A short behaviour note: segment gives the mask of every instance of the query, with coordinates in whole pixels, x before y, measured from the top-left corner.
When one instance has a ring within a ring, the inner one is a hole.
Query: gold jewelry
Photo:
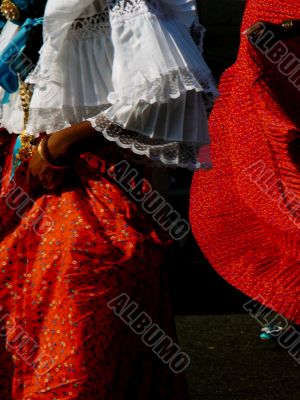
[[[293,20],[285,20],[287,21],[283,21],[281,25],[283,29],[288,30],[292,30],[294,26]]]
[[[20,19],[20,12],[18,7],[10,0],[2,0],[1,7],[0,5],[0,10],[3,16],[8,20],[12,21],[16,21]]]
[[[60,170],[68,168],[68,165],[57,165],[50,162],[48,157],[47,156],[45,151],[49,137],[49,135],[48,135],[43,139],[41,140],[39,144],[37,149],[39,154],[43,161],[47,163],[51,168],[56,170]]]
[[[19,77],[19,92],[21,99],[22,106],[24,114],[24,128],[20,135],[21,137],[21,146],[15,159],[19,161],[24,161],[33,154],[33,147],[31,142],[34,137],[32,135],[28,135],[26,129],[29,117],[29,107],[32,94],[30,86],[26,84]],[[5,18],[10,21],[16,21],[20,19],[20,11],[18,7],[10,0],[2,0],[0,7],[0,11]]]
[[[19,90],[21,101],[22,106],[24,114],[24,128],[20,135],[21,137],[21,147],[16,157],[16,160],[23,161],[32,156],[33,152],[33,148],[32,141],[34,138],[34,136],[27,133],[26,128],[29,118],[29,109],[32,93],[30,86],[24,82],[20,78],[19,83]]]

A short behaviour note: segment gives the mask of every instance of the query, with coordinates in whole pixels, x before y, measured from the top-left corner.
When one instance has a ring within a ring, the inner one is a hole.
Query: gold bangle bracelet
[[[292,30],[294,26],[293,20],[285,20],[287,21],[283,21],[281,25],[283,29],[288,30]]]
[[[37,150],[42,160],[48,164],[50,168],[57,170],[60,170],[65,169],[69,167],[69,165],[64,165],[62,166],[56,165],[50,162],[46,156],[44,150],[44,145],[47,145],[48,137],[43,138],[38,145]]]

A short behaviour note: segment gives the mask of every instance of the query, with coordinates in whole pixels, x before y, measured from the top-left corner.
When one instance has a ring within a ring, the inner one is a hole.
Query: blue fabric
[[[22,62],[22,54],[25,48],[26,44],[31,32],[32,28],[42,23],[44,19],[40,18],[32,19],[28,18],[21,27],[19,31],[15,36],[11,42],[4,50],[0,55],[0,85],[9,93],[13,93],[17,91],[19,87],[18,74],[24,72],[24,69],[29,67],[26,63]]]
[[[13,151],[12,168],[11,175],[11,179],[13,179],[15,172],[16,168],[21,164],[21,161],[17,159],[17,156],[21,147],[22,147],[21,139],[21,135],[18,135],[18,137],[15,143]]]
[[[13,0],[13,3],[22,11],[28,11],[37,7],[38,6],[39,6],[42,4],[46,5],[47,0]]]
[[[21,16],[21,20],[23,21],[27,18],[43,17],[45,6],[46,6],[47,0],[13,0],[13,3],[19,8]]]
[[[33,5],[35,5],[37,2],[37,0],[14,0],[13,2],[19,9],[26,10]]]

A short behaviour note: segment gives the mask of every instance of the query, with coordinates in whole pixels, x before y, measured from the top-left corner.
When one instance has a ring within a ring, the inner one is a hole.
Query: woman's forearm
[[[300,20],[286,20],[288,21],[283,21],[281,25],[282,29],[283,32],[286,37],[292,37],[300,35]]]
[[[91,123],[87,121],[76,124],[69,128],[64,129],[51,135],[48,141],[48,147],[53,159],[63,162],[66,158],[86,152],[91,151],[106,142],[102,135],[92,127]]]
[[[300,35],[300,20],[294,20],[293,22],[293,26],[294,32],[298,35]]]
[[[272,32],[273,36],[273,40],[269,41],[269,45],[273,45],[275,40],[282,40],[291,38],[296,37],[300,35],[300,20],[287,20],[280,23],[274,23],[266,21],[259,21],[257,22],[247,29],[246,29],[244,33],[252,44],[256,45],[258,40],[260,40],[260,35],[265,35],[266,31]]]

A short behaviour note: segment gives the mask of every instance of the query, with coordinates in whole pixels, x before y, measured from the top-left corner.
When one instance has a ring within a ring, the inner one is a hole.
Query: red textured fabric
[[[175,339],[174,326],[168,295],[165,273],[162,263],[165,246],[155,230],[152,222],[147,219],[116,183],[109,178],[105,171],[120,160],[120,153],[115,154],[113,146],[95,154],[86,154],[76,163],[68,185],[58,193],[41,193],[19,219],[8,198],[10,187],[3,187],[0,203],[1,226],[0,259],[0,331],[2,337],[0,343],[0,398],[4,400],[37,400],[88,399],[119,400],[123,399],[150,400],[184,399],[186,394],[183,374],[175,375],[142,341],[107,305],[108,301],[123,293],[127,294],[138,306],[137,314],[144,311],[169,335]],[[2,144],[2,155],[9,165],[12,143],[12,135],[5,135]],[[26,191],[25,177],[26,169],[25,163],[16,171],[14,182]],[[42,354],[52,360],[40,370],[30,360],[38,360]],[[4,354],[3,337],[6,333],[8,353]],[[39,208],[43,210],[42,219],[36,224],[36,215],[40,213]],[[48,233],[44,223],[53,222],[53,227]],[[12,358],[9,363],[7,354],[11,354]]]
[[[221,95],[210,118],[210,129],[212,140],[212,156],[214,167],[210,172],[199,172],[194,175],[191,193],[190,216],[194,234],[200,246],[213,267],[230,283],[251,297],[258,298],[263,303],[290,319],[300,323],[300,195],[299,150],[297,143],[299,139],[300,115],[299,111],[300,99],[300,91],[278,70],[278,64],[270,61],[247,42],[246,38],[242,35],[240,50],[237,61],[223,76],[220,89]],[[242,28],[242,32],[256,22],[262,20],[278,23],[286,19],[300,19],[300,1],[248,0]],[[290,53],[300,58],[300,40],[296,39],[284,41]]]

